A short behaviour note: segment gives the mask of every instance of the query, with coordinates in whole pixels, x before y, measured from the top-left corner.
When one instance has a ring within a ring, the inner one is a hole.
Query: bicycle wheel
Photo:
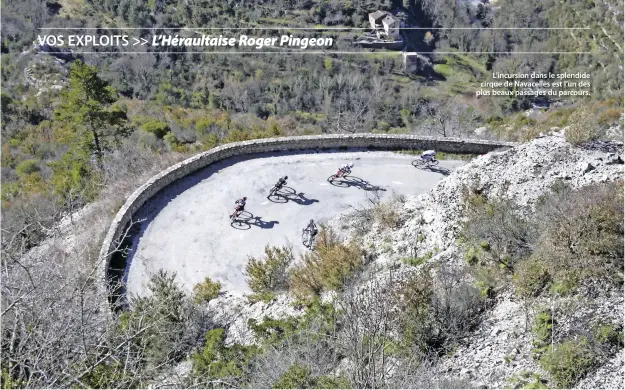
[[[430,161],[428,165],[431,166],[435,166],[439,164],[439,160],[433,160],[431,161]]]
[[[244,221],[236,218],[232,220],[230,226],[238,230],[249,230],[251,227],[250,223],[249,223],[246,221]]]
[[[304,246],[308,247],[309,245],[310,236],[310,232],[309,231],[305,229],[303,232],[302,237],[302,242]]]
[[[426,163],[423,159],[419,158],[412,162],[412,165],[418,168],[421,168],[425,166],[426,164]]]

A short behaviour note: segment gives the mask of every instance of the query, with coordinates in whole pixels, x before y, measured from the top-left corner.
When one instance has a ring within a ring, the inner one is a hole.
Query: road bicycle
[[[314,247],[315,236],[314,236],[309,228],[305,228],[304,230],[303,228],[302,238],[302,242],[304,246],[310,249]]]
[[[276,193],[282,189],[282,186],[274,185],[271,189],[269,193],[269,197],[276,195]]]
[[[343,178],[352,172],[350,170],[346,171],[343,171],[339,169],[336,174],[331,175],[328,179],[328,181],[332,182],[338,178]]]
[[[233,222],[240,216],[243,211],[242,209],[236,208],[235,208],[234,212],[230,215],[230,219],[232,223]]]
[[[420,157],[414,161],[413,160],[412,165],[418,168],[427,168],[438,165],[439,164],[439,160],[433,159],[424,159]]]

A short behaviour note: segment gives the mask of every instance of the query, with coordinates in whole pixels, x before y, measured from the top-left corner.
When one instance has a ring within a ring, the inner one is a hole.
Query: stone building
[[[400,21],[388,12],[378,10],[374,12],[369,14],[369,19],[371,27],[376,33],[379,38],[386,37],[395,39],[400,37]]]

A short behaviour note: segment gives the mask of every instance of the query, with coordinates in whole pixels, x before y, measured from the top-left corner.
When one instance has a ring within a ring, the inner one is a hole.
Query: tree
[[[77,147],[83,151],[95,156],[99,166],[104,152],[110,148],[112,140],[117,141],[119,137],[127,134],[125,112],[116,107],[110,107],[116,100],[115,91],[107,83],[98,76],[96,67],[88,65],[78,60],[72,66],[70,73],[69,87],[63,90],[61,94],[61,103],[54,113],[54,117],[61,126],[64,137],[70,146]]]
[[[453,118],[452,107],[445,102],[440,101],[436,101],[428,104],[426,108],[426,113],[431,119],[434,125],[433,130],[444,137],[447,137],[448,131],[448,127]]]

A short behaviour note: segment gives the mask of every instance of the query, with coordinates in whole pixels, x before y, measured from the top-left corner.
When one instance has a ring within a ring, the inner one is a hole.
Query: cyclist
[[[316,235],[318,231],[316,224],[315,224],[313,219],[312,218],[309,222],[309,223],[305,229],[303,231],[304,244],[307,248],[312,249],[313,249],[313,244],[315,240]],[[306,236],[306,232],[309,232],[308,236]]]
[[[313,219],[312,218],[309,222],[309,223],[305,230],[308,230],[310,233],[312,238],[313,237],[318,233],[318,230],[316,224],[315,224]]]
[[[433,162],[437,160],[435,160],[435,156],[436,152],[433,150],[426,150],[421,154],[420,158],[424,161],[430,163],[428,162]]]
[[[235,202],[236,208],[235,206],[235,211],[233,214],[233,216],[243,212],[245,207],[247,198],[245,196],[240,199],[239,199]]]
[[[276,187],[276,191],[281,189],[287,182],[288,176],[284,176],[279,179],[275,186]]]
[[[345,164],[339,167],[339,171],[341,174],[341,176],[344,176],[351,173],[351,170],[354,166],[354,164],[350,162],[351,163]]]

